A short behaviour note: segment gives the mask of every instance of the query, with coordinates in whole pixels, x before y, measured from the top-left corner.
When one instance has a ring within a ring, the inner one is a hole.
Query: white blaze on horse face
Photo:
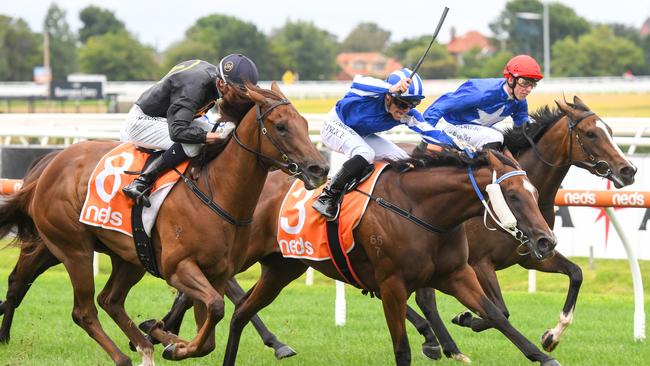
[[[529,192],[530,192],[533,197],[533,198],[537,203],[537,196],[536,194],[537,190],[533,184],[527,179],[524,179],[523,187]]]
[[[604,131],[605,135],[610,143],[610,144],[614,146],[615,150],[622,156],[624,156],[624,154],[618,146],[613,140],[609,133],[609,132],[606,125],[605,124],[602,120],[598,119],[596,122],[596,126]]]

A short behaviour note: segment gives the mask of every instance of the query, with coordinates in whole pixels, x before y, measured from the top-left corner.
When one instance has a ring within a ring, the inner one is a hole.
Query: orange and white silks
[[[650,208],[650,192],[644,191],[616,191],[584,190],[578,190],[560,189],[555,198],[555,205],[560,206],[580,206],[603,207],[629,207]]]
[[[322,191],[324,187],[309,191],[305,190],[303,181],[296,180],[285,197],[280,210],[277,239],[282,253],[284,257],[307,259],[320,261],[331,259],[330,250],[327,241],[325,218],[311,207]],[[368,197],[356,191],[352,191],[345,195],[341,207],[339,219],[339,236],[346,253],[353,249],[354,245],[353,231],[359,223],[369,201]],[[387,165],[386,163],[375,163],[375,169],[372,175],[357,188],[365,193],[372,193],[374,187],[381,172]]]
[[[19,179],[14,179],[0,178],[0,195],[9,195],[14,193],[18,191],[22,186],[23,181]]]
[[[140,171],[149,155],[136,149],[134,145],[126,143],[118,146],[105,155],[98,163],[88,183],[88,189],[85,202],[81,212],[79,220],[83,223],[121,232],[132,237],[131,216],[131,209],[134,202],[123,194],[122,188],[134,180],[138,175],[124,174],[125,171]],[[178,181],[179,177],[175,171],[169,171],[158,178],[152,190],[152,194],[157,191],[174,184]],[[184,171],[189,162],[185,162],[177,167],[180,171]]]

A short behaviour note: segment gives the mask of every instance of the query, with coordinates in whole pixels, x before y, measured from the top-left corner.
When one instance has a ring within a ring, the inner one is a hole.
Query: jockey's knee
[[[201,150],[203,144],[187,144],[183,143],[182,146],[183,150],[185,153],[189,158],[197,156]]]
[[[350,152],[349,157],[354,157],[352,156],[358,155],[364,158],[367,162],[371,164],[375,161],[376,154],[375,154],[374,150],[370,149],[363,149],[355,148]]]

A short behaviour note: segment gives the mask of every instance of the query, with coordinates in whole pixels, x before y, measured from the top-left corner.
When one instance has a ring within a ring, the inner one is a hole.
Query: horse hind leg
[[[128,338],[131,344],[135,345],[135,349],[142,357],[142,366],[153,366],[153,346],[149,340],[140,332],[126,312],[124,306],[126,298],[130,290],[144,275],[144,270],[139,266],[129,263],[114,255],[111,256],[112,272],[104,288],[97,298],[97,302],[116,323]]]
[[[225,366],[234,366],[238,350],[240,338],[245,325],[250,321],[250,319],[262,309],[267,306],[278,296],[282,289],[306,271],[307,266],[296,260],[285,259],[278,256],[266,257],[262,262],[262,274],[260,278],[245,298],[244,301],[237,306],[231,320],[228,339],[223,364]]]
[[[438,360],[442,358],[442,353],[440,344],[429,324],[427,320],[423,318],[413,309],[407,305],[406,318],[418,331],[423,336],[425,340],[422,346],[422,352],[424,356],[432,360]]]
[[[0,327],[0,343],[8,343],[10,339],[10,331],[15,310],[21,303],[27,292],[36,278],[46,270],[51,267],[61,262],[51,253],[43,243],[41,243],[29,249],[22,249],[17,262],[8,279],[8,285],[6,301],[0,303],[0,314],[3,314],[2,324]]]
[[[291,357],[296,355],[296,352],[289,346],[278,340],[276,336],[269,330],[256,313],[250,320],[254,327],[266,346],[274,350],[274,354],[277,360]],[[247,297],[246,293],[236,280],[235,278],[231,278],[226,285],[225,294],[234,304],[238,305]]]

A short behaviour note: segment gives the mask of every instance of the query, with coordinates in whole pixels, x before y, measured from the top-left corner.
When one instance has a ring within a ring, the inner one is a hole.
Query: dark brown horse
[[[619,188],[633,183],[636,170],[613,141],[611,129],[576,96],[572,104],[558,101],[556,109],[542,108],[532,115],[536,122],[522,129],[513,129],[505,133],[505,144],[514,154],[539,192],[539,208],[552,229],[555,219],[554,198],[571,165],[581,167],[595,175],[609,179]],[[545,350],[552,351],[557,345],[562,334],[571,323],[582,278],[582,270],[556,250],[550,258],[541,261],[531,254],[520,255],[517,249],[520,243],[502,232],[486,230],[481,219],[473,218],[464,223],[469,245],[469,260],[486,295],[508,318],[509,314],[503,298],[495,271],[518,264],[525,268],[554,273],[561,273],[569,276],[569,289],[558,323],[554,328],[546,330],[542,336],[542,344]],[[433,291],[422,289],[417,292],[418,303],[436,331],[445,353],[458,349],[446,331],[437,331],[445,326],[439,322]],[[483,319],[475,318],[467,311],[455,317],[452,322],[479,331],[491,328],[490,322]]]
[[[205,191],[236,221],[234,225],[201,204],[188,187],[176,184],[161,208],[152,236],[157,262],[163,277],[170,285],[194,298],[198,332],[196,338],[189,342],[178,339],[166,349],[163,355],[171,360],[204,355],[214,349],[214,326],[223,316],[223,294],[226,283],[243,265],[250,228],[245,221],[251,217],[270,168],[278,168],[303,180],[308,188],[312,188],[324,183],[328,169],[326,162],[309,140],[306,120],[300,115],[273,84],[271,92],[249,85],[248,95],[257,105],[242,120],[222,154],[207,164],[202,173],[206,178],[198,186]],[[142,355],[144,364],[152,364],[153,347],[132,322],[124,310],[124,301],[131,288],[145,273],[137,257],[131,238],[119,233],[83,225],[77,220],[86,194],[88,179],[100,157],[116,145],[111,142],[85,142],[70,147],[52,159],[34,185],[21,190],[23,200],[9,200],[11,204],[28,208],[29,217],[17,217],[13,223],[7,221],[2,224],[15,225],[29,234],[16,238],[21,241],[34,237],[40,238],[54,256],[64,264],[73,284],[74,296],[73,320],[103,347],[117,365],[131,364],[130,360],[104,332],[98,320],[93,298],[92,261],[94,247],[100,246],[111,255],[113,270],[106,286],[98,298],[98,302],[116,322]]]
[[[371,203],[354,233],[356,246],[349,254],[350,260],[361,280],[368,289],[380,294],[393,344],[397,365],[410,365],[410,350],[405,330],[406,301],[410,293],[421,287],[434,287],[451,295],[480,315],[493,321],[497,326],[529,359],[541,362],[545,365],[557,365],[556,361],[540,351],[513,327],[484,294],[471,268],[467,263],[467,244],[461,224],[467,219],[481,214],[484,208],[476,196],[468,177],[468,164],[473,164],[478,185],[483,188],[492,181],[493,170],[499,176],[520,169],[515,162],[496,152],[488,151],[472,162],[448,152],[437,153],[433,156],[422,155],[394,165],[380,176],[374,194],[397,205],[443,230],[439,232],[429,231],[398,216],[393,212]],[[284,258],[280,255],[275,235],[280,204],[291,182],[273,174],[264,188],[254,219],[245,267],[259,261],[262,265],[262,276],[233,315],[224,365],[234,365],[242,329],[249,319],[261,309],[271,303],[284,287],[311,266],[332,278],[343,280],[330,261],[315,262]],[[530,246],[543,255],[550,255],[555,245],[555,237],[544,221],[537,207],[535,190],[524,176],[516,175],[500,183],[508,205],[518,220],[518,226],[529,238]],[[415,169],[402,173],[402,168],[414,164]],[[164,334],[152,334],[163,339]]]

